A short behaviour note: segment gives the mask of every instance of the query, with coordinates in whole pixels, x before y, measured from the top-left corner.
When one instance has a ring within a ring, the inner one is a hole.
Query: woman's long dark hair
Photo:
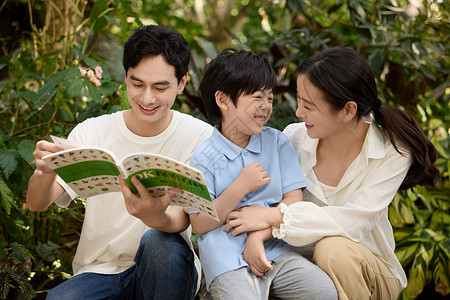
[[[434,166],[438,153],[433,144],[429,141],[412,116],[397,108],[382,104],[378,97],[375,79],[368,63],[360,54],[350,48],[340,47],[334,47],[321,52],[306,60],[299,68],[299,73],[305,75],[312,84],[322,91],[326,99],[335,110],[341,110],[348,101],[354,101],[357,105],[357,119],[372,113],[376,122],[383,130],[396,150],[401,154],[397,144],[404,145],[412,157],[413,162],[400,189],[408,189],[418,184],[425,185],[433,185],[440,177],[438,169]]]

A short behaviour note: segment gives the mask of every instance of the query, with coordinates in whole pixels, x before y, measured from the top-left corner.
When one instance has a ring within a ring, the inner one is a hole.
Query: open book
[[[79,197],[85,198],[111,192],[120,192],[120,187],[117,176],[121,173],[131,191],[138,193],[135,187],[131,182],[131,178],[136,176],[153,197],[159,197],[165,194],[169,188],[180,188],[181,192],[172,197],[171,204],[189,208],[205,214],[217,220],[218,216],[206,185],[203,175],[199,170],[170,158],[158,154],[144,153],[130,154],[119,161],[115,155],[107,150],[97,147],[81,146],[61,138],[51,136],[55,144],[65,150],[44,156],[43,160],[60,176]]]

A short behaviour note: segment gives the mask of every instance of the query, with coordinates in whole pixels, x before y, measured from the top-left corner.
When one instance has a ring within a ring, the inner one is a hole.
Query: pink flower
[[[79,67],[79,72],[80,70],[81,77],[85,77],[86,73],[87,73],[87,69],[82,67]]]
[[[99,79],[95,78],[93,82],[97,87],[101,86],[102,84]]]
[[[87,77],[91,80],[89,81],[93,81],[93,78],[95,78],[95,75],[93,70],[91,69],[90,68],[87,72]]]
[[[102,79],[102,75],[103,71],[101,67],[100,66],[96,66],[95,69],[95,75],[98,79]]]

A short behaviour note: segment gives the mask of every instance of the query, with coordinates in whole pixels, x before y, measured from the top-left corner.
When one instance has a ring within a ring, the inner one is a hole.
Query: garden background
[[[0,4],[0,193],[0,299],[43,299],[47,290],[70,277],[72,260],[83,220],[84,200],[76,200],[66,210],[53,205],[46,212],[34,213],[27,210],[25,199],[28,180],[34,169],[32,152],[38,139],[49,139],[49,134],[65,137],[76,124],[88,118],[127,108],[123,69],[121,59],[122,45],[138,26],[145,24],[159,24],[174,28],[185,36],[192,49],[189,83],[174,105],[175,109],[205,119],[198,89],[200,77],[206,63],[224,48],[229,46],[255,51],[268,57],[280,80],[275,91],[274,110],[269,125],[281,130],[289,123],[298,121],[294,115],[296,107],[296,67],[306,58],[320,50],[337,45],[353,47],[367,59],[376,77],[380,96],[384,102],[401,108],[413,114],[423,130],[440,152],[436,164],[442,175],[442,180],[434,187],[421,186],[397,194],[389,209],[389,216],[394,229],[397,246],[396,253],[407,273],[409,282],[399,299],[442,299],[449,294],[450,226],[449,136],[450,110],[449,103],[450,89],[449,70],[450,2],[434,0],[255,0],[138,0],[3,0]],[[79,67],[92,71],[83,76]]]

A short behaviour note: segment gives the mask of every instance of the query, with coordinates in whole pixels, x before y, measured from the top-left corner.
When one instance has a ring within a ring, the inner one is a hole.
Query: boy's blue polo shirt
[[[236,208],[257,204],[266,207],[276,206],[282,199],[283,195],[293,190],[306,187],[306,182],[303,176],[301,168],[290,140],[281,132],[273,128],[263,127],[261,134],[251,136],[248,146],[243,149],[229,141],[215,127],[211,137],[199,146],[191,158],[191,165],[203,172],[212,199],[217,198],[235,180],[242,168],[258,160],[268,173],[271,179],[269,183],[255,191],[248,194],[242,199]],[[243,252],[247,236],[246,233],[234,237],[225,231],[225,224],[206,234],[199,236],[198,241],[200,257],[208,288],[213,279],[219,275],[248,265],[243,259]],[[269,261],[290,250],[289,246],[281,240],[273,238],[265,242],[266,257]]]

